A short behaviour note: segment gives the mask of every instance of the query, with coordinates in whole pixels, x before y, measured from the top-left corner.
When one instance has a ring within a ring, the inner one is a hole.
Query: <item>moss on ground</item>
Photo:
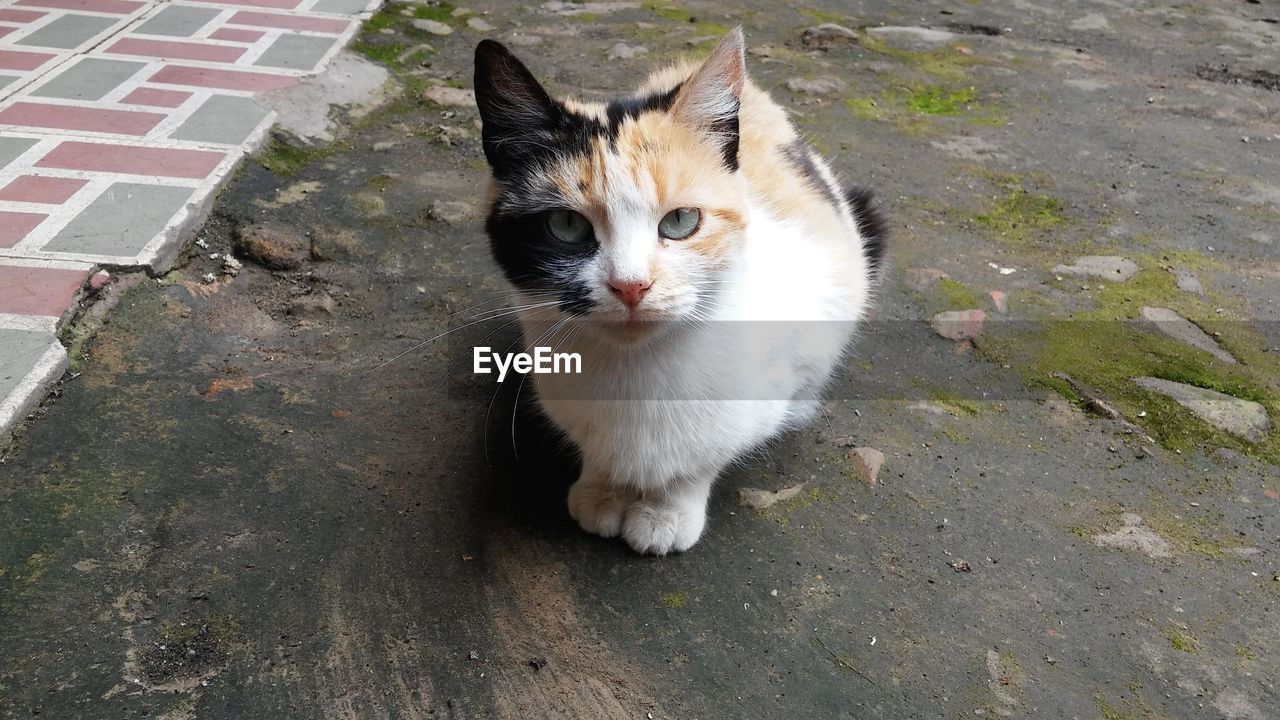
[[[644,9],[653,15],[666,21],[685,24],[692,28],[695,36],[704,36],[710,38],[714,35],[714,40],[710,39],[706,42],[713,42],[729,32],[732,28],[728,25],[703,21],[690,11],[678,6],[669,5],[665,3],[646,3]]]
[[[661,603],[666,607],[672,609],[680,609],[685,607],[688,602],[688,593],[685,591],[678,591],[665,594],[661,598]]]
[[[1173,648],[1181,652],[1190,653],[1198,652],[1198,643],[1193,635],[1187,630],[1174,625],[1170,625],[1165,630],[1165,635]]]
[[[1169,267],[1203,266],[1212,262],[1187,251],[1159,255],[1131,256],[1141,270],[1127,282],[1101,283],[1087,299],[1093,306],[1062,318],[992,327],[977,341],[978,353],[989,360],[1014,367],[1030,385],[1049,388],[1082,405],[1072,388],[1053,373],[1064,373],[1093,388],[1128,418],[1170,449],[1181,451],[1227,447],[1270,462],[1280,462],[1280,433],[1275,432],[1258,444],[1230,435],[1202,421],[1170,399],[1134,384],[1133,377],[1150,376],[1214,390],[1263,404],[1273,418],[1280,417],[1280,358],[1266,351],[1265,339],[1247,325],[1222,297],[1205,298],[1180,291]],[[1143,306],[1169,307],[1205,330],[1241,361],[1239,365],[1226,364],[1205,352],[1149,330],[1134,321]]]

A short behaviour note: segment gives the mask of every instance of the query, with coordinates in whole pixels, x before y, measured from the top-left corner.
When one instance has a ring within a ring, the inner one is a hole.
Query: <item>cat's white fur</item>
[[[689,549],[704,532],[709,494],[717,475],[779,434],[813,417],[819,392],[838,365],[867,306],[871,277],[857,227],[848,208],[816,203],[784,217],[738,173],[741,206],[745,208],[745,235],[737,238],[730,256],[717,264],[678,243],[655,243],[655,227],[669,208],[659,206],[654,186],[623,157],[608,156],[598,191],[607,195],[608,218],[592,217],[601,251],[575,272],[588,288],[597,310],[584,318],[570,319],[552,307],[523,312],[525,342],[581,354],[585,375],[533,375],[540,406],[581,452],[582,474],[568,494],[569,512],[585,530],[607,537],[622,536],[635,551],[660,555]],[[621,340],[616,329],[599,326],[627,318],[628,308],[608,290],[610,277],[651,278],[655,270],[661,281],[654,284],[641,307],[662,326],[640,341]],[[695,186],[680,205],[701,207]],[[815,156],[819,171],[837,188],[829,167]],[[740,34],[732,51],[742,63]],[[701,102],[716,112],[716,97]]]

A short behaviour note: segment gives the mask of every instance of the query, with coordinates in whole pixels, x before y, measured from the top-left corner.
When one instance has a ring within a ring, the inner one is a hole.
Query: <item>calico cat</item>
[[[657,71],[635,94],[606,103],[551,98],[526,67],[497,41],[485,40],[476,47],[475,92],[481,117],[483,149],[493,174],[486,227],[495,259],[519,295],[525,343],[578,352],[591,373],[532,376],[540,407],[581,452],[582,471],[568,493],[568,511],[584,530],[606,537],[622,536],[635,551],[659,555],[690,549],[703,533],[712,483],[724,469],[814,415],[820,390],[844,356],[879,274],[885,250],[886,227],[866,190],[842,188],[828,165],[801,140],[784,110],[747,78],[741,28],[723,38],[705,61]]]

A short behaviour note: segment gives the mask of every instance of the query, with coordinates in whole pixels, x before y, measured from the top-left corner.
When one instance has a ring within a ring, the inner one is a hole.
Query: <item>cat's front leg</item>
[[[570,487],[568,495],[568,509],[571,516],[587,532],[607,538],[616,537],[622,532],[624,517],[628,507],[640,496],[637,492],[629,488],[612,484],[609,474],[599,470],[584,462],[583,469],[579,479]]]
[[[677,480],[661,490],[647,490],[627,508],[621,534],[634,551],[646,554],[662,555],[686,551],[698,541],[706,525],[708,500],[715,474],[705,477]]]

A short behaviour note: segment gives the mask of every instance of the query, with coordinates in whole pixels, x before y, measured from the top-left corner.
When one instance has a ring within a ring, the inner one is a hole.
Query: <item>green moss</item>
[[[941,81],[949,85],[964,84],[968,77],[968,67],[983,62],[975,56],[961,52],[955,44],[928,51],[913,51],[896,48],[864,32],[860,36],[859,44],[868,50],[898,62],[911,71],[927,77],[936,82]]]
[[[947,389],[935,389],[930,392],[930,401],[958,417],[969,417],[979,415],[985,408],[982,403],[962,396],[954,391]]]
[[[726,25],[702,21],[698,19],[696,15],[682,8],[661,3],[646,3],[644,9],[653,15],[667,21],[687,24],[692,27],[697,36],[714,36],[718,37],[727,34],[732,28]]]
[[[951,90],[938,86],[924,86],[913,90],[906,100],[907,107],[918,113],[933,115],[944,115],[948,116],[957,115],[967,110],[977,97],[976,88],[970,87]]]
[[[949,277],[940,279],[933,287],[932,294],[937,306],[937,311],[952,310],[961,310],[977,308],[981,307],[982,303],[978,295],[961,282]]]
[[[399,182],[399,178],[389,175],[383,174],[379,174],[368,179],[365,184],[368,189],[379,192],[384,192],[394,186]]]
[[[330,155],[338,149],[338,145],[334,143],[312,147],[305,147],[281,138],[273,135],[258,154],[257,160],[263,167],[278,175],[287,177],[295,174],[311,162]]]
[[[663,595],[661,599],[661,603],[668,608],[673,609],[680,609],[686,607],[688,600],[688,593],[685,591],[677,591]]]
[[[1235,649],[1235,654],[1243,662],[1250,662],[1255,661],[1260,657],[1257,653],[1251,650],[1248,646],[1238,645]]]
[[[815,9],[801,9],[801,14],[809,17],[818,24],[831,23],[844,25],[848,23],[848,19],[844,15]]]
[[[1198,651],[1198,644],[1193,636],[1187,631],[1176,626],[1171,625],[1165,629],[1165,634],[1173,648],[1179,651],[1187,653],[1194,653]]]
[[[968,435],[954,428],[948,428],[943,431],[943,435],[954,444],[963,444],[968,442],[972,439]]]
[[[362,39],[355,42],[350,46],[351,50],[362,55],[374,61],[393,68],[398,68],[400,64],[398,59],[406,49],[406,45],[402,43],[389,42],[372,42]]]
[[[1187,517],[1171,512],[1161,503],[1141,514],[1146,525],[1182,552],[1203,555],[1214,558],[1224,558],[1226,550],[1240,544],[1232,538],[1231,534],[1206,517]]]
[[[850,113],[857,119],[865,121],[875,121],[883,118],[883,113],[876,100],[870,97],[863,97],[855,96],[846,98],[844,102]]]
[[[453,13],[456,7],[454,4],[444,0],[428,5],[413,3],[413,18],[420,19],[428,19],[443,22],[454,20]],[[401,8],[406,6],[399,4],[395,4],[387,6],[394,9],[398,15]]]
[[[1032,239],[1041,237],[1068,222],[1065,212],[1065,204],[1060,200],[1048,195],[1031,193],[1021,188],[1015,188],[996,198],[986,212],[975,215],[974,221],[996,239],[1010,244],[1021,245]]]
[[[1186,452],[1198,448],[1227,447],[1270,462],[1280,462],[1280,433],[1274,432],[1258,444],[1239,438],[1208,425],[1170,399],[1134,384],[1133,377],[1150,376],[1206,388],[1263,404],[1273,417],[1280,417],[1280,358],[1267,350],[1267,340],[1240,318],[1246,315],[1226,299],[1211,295],[1208,299],[1180,291],[1167,267],[1213,264],[1211,260],[1184,251],[1154,255],[1130,255],[1141,269],[1131,280],[1094,287],[1086,300],[1092,307],[1032,324],[991,326],[977,342],[978,353],[989,360],[1013,366],[1030,385],[1053,389],[1072,401],[1080,401],[1065,382],[1050,376],[1062,372],[1095,389],[1114,407],[1169,449]],[[1208,332],[1241,361],[1239,365],[1227,365],[1213,356],[1131,322],[1144,306],[1169,307]]]

